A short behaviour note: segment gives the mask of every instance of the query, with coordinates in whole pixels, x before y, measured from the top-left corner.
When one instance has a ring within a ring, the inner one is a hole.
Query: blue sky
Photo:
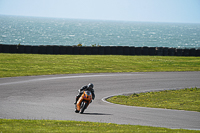
[[[65,18],[86,19],[109,20],[131,21],[154,22],[164,22],[187,23],[200,23],[200,0],[0,0],[0,14],[5,15],[12,15],[29,16],[48,17]]]

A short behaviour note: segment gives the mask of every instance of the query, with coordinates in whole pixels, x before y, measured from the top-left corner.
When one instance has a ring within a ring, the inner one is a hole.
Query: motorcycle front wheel
[[[88,103],[83,102],[83,105],[81,109],[80,110],[80,114],[83,114],[84,110],[87,108],[88,104]]]

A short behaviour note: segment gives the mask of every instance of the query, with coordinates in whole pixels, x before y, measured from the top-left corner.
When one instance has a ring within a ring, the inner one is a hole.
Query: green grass
[[[112,97],[106,100],[113,103],[126,105],[133,106],[150,107],[157,108],[174,109],[181,110],[196,111],[200,112],[200,88],[185,88],[187,89],[175,90],[168,90],[155,92],[151,92],[135,94],[135,93],[131,95],[127,96],[121,95]]]
[[[200,57],[192,57],[160,56],[131,56],[109,55],[50,55],[28,54],[10,54],[0,53],[0,78],[3,77],[27,76],[34,75],[39,75],[62,74],[86,73],[99,73],[122,72],[144,72],[177,71],[200,71]]]
[[[28,133],[35,132],[84,132],[103,132],[101,133],[108,132],[115,132],[113,133],[120,132],[128,132],[126,133],[135,132],[139,132],[143,133],[152,132],[157,133],[162,132],[179,133],[177,132],[191,133],[195,133],[200,132],[200,131],[191,130],[177,129],[172,129],[157,127],[142,126],[134,125],[121,125],[109,123],[101,123],[89,122],[69,121],[49,120],[16,120],[4,119],[0,119],[0,132],[5,133],[9,132],[9,133],[13,132],[17,133],[18,132],[30,132]]]
[[[191,57],[159,56],[130,56],[108,55],[50,55],[28,54],[8,54],[0,53],[0,78],[5,77],[25,76],[38,75],[62,74],[85,73],[93,73],[128,72],[147,72],[170,71],[200,71],[200,57]],[[155,127],[144,126],[124,125],[120,125],[108,123],[96,123],[88,122],[68,121],[46,120],[18,120],[0,119],[0,133],[9,132],[157,132],[182,132],[187,133],[196,132],[200,132],[200,131],[177,129],[171,129]],[[193,103],[199,104],[199,99]],[[199,98],[199,88],[197,94]],[[184,106],[185,102],[182,103]],[[164,102],[165,104],[168,102]]]

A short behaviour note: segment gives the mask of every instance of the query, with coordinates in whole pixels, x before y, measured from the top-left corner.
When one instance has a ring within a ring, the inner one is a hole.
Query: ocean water
[[[200,24],[171,23],[162,23],[140,22],[109,21],[97,20],[86,20],[72,19],[50,18],[31,17],[13,16],[8,16],[0,15],[0,44],[11,44],[32,45],[65,45],[69,46],[76,45],[80,43],[84,46],[90,46],[94,44],[104,46],[131,46],[140,47],[144,46],[153,47],[163,47],[186,48],[200,48]]]

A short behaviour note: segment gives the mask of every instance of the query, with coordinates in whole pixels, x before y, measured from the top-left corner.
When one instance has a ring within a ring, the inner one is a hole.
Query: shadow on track
[[[100,113],[84,113],[82,114],[89,115],[112,115],[112,114]]]

